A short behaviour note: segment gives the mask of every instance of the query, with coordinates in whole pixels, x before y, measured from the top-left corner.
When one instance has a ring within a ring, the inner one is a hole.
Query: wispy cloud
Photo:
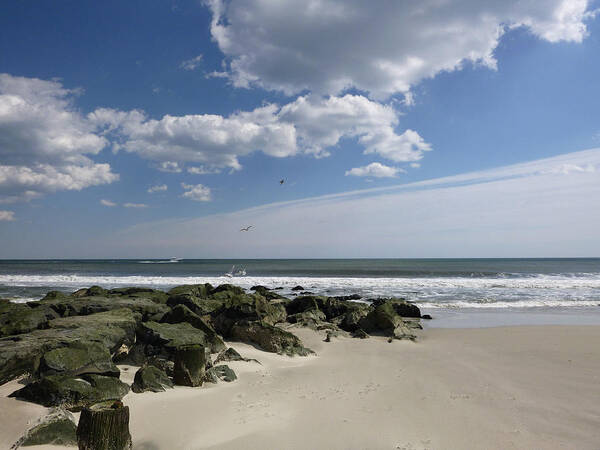
[[[112,207],[117,206],[117,204],[109,200],[103,199],[101,199],[100,202],[103,206]]]
[[[195,57],[181,62],[180,67],[181,69],[189,71],[192,71],[199,67],[203,59],[203,55],[199,55]]]
[[[600,255],[600,241],[597,234],[600,212],[596,204],[600,194],[600,148],[521,164],[386,188],[369,189],[265,205],[225,214],[213,215],[190,220],[173,220],[138,225],[119,233],[117,247],[126,243],[154,251],[175,250],[183,254],[191,248],[202,249],[203,255],[214,257],[358,257],[378,256],[382,257],[573,256]],[[253,239],[249,240],[235,232],[243,223],[254,223]],[[583,171],[554,171],[565,164],[596,168]],[[157,244],[156,236],[162,237]]]
[[[128,208],[147,208],[148,206],[148,205],[141,203],[125,203],[124,202],[123,207]]]

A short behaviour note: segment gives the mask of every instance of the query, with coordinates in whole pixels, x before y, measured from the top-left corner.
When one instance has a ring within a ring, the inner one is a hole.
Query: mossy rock
[[[172,355],[177,347],[196,344],[211,348],[215,340],[201,330],[196,328],[187,322],[174,324],[151,322],[146,322],[141,324],[138,334],[140,341],[164,349],[166,353]],[[225,347],[224,344],[217,345],[218,351]]]
[[[211,292],[214,288],[210,283],[204,283],[206,284],[187,285],[183,285],[172,288],[168,293],[169,296],[173,296],[185,294],[200,298],[207,298]]]
[[[74,376],[89,373],[102,374],[117,377],[120,375],[120,371],[112,361],[110,352],[105,346],[97,342],[91,342],[79,341],[71,343],[67,346],[51,350],[47,352],[42,356],[39,370],[39,374],[61,374]]]
[[[18,304],[7,301],[0,304],[0,337],[8,336],[26,333],[30,332],[34,330],[44,328],[49,321],[58,317],[57,313],[47,306],[37,307],[32,307],[27,304]]]
[[[244,358],[234,349],[230,347],[220,353],[219,354],[215,360],[215,364],[219,362],[230,361],[246,361],[246,358]]]
[[[229,366],[225,365],[217,365],[207,370],[205,374],[205,381],[215,383],[219,380],[227,382],[231,382],[236,380],[237,376],[233,370]]]
[[[213,328],[207,322],[184,305],[177,305],[161,319],[162,323],[178,324],[179,323],[188,323],[199,330],[201,330],[206,336],[206,340],[205,347],[209,348],[212,353],[215,353],[226,349],[226,345]]]
[[[258,294],[240,294],[232,297],[226,300],[216,316],[214,320],[215,327],[219,333],[228,336],[233,325],[239,322],[258,321],[271,325],[281,322],[286,321],[286,311],[283,304],[269,302],[265,298]]]
[[[137,324],[142,318],[128,309],[123,309],[79,317],[71,317],[55,319],[48,322],[49,329],[36,330],[26,334],[0,338],[0,384],[27,373],[32,374],[37,373],[41,358],[44,354],[54,349],[64,347],[76,342],[94,342],[99,343],[112,352],[116,351],[123,344],[132,345],[135,341],[135,332]]]
[[[35,426],[28,430],[24,436],[13,446],[13,448],[42,445],[73,446],[77,445],[76,431],[77,427],[73,415],[63,409],[57,408],[50,411],[48,415],[40,419]]]
[[[73,377],[62,375],[51,375],[43,377],[10,394],[10,396],[22,399],[48,407],[61,406],[73,411],[77,411],[86,406],[103,401],[114,400],[119,400],[129,392],[129,386],[122,382],[118,378],[92,374],[87,374],[80,377]]]
[[[150,365],[139,368],[134,377],[134,382],[131,387],[132,391],[136,393],[140,393],[148,391],[155,392],[162,392],[169,388],[173,388],[173,383],[166,373],[154,366]]]
[[[236,339],[243,342],[254,344],[266,351],[291,356],[297,355],[304,356],[313,353],[310,349],[304,347],[301,340],[296,336],[289,332],[268,324],[257,321],[243,324],[237,324],[232,327],[231,334],[232,338]]]
[[[196,314],[201,316],[204,315],[211,314],[218,310],[223,306],[224,300],[220,300],[198,297],[189,293],[182,293],[178,294],[170,295],[167,301],[167,305],[174,309],[177,305],[182,305],[186,307]]]

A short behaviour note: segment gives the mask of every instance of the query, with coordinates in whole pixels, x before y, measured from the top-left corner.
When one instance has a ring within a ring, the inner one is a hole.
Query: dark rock
[[[369,338],[369,336],[363,329],[359,328],[352,332],[352,337],[362,339]]]
[[[22,399],[48,407],[55,406],[63,406],[72,411],[76,411],[84,407],[98,402],[110,400],[119,400],[129,392],[129,386],[116,378],[92,374],[87,374],[76,378],[63,375],[51,375],[43,377],[10,394],[10,396]]]
[[[215,383],[217,378],[225,382],[229,382],[236,381],[237,377],[234,371],[226,365],[219,365],[211,368],[207,371],[205,376],[205,380],[209,382]]]
[[[112,359],[115,364],[126,364],[136,366],[141,366],[147,361],[147,357],[145,353],[145,345],[138,343],[131,346],[124,344],[115,352]]]
[[[162,318],[161,322],[173,324],[182,323],[187,323],[200,330],[206,335],[206,342],[202,344],[211,350],[211,352],[218,352],[226,349],[226,346],[221,338],[217,334],[215,330],[204,320],[198,315],[193,313],[189,308],[184,305],[177,305]]]
[[[149,344],[160,349],[164,349],[167,355],[173,355],[176,348],[185,345],[195,344],[205,346],[216,352],[225,348],[224,344],[220,338],[217,340],[199,329],[186,322],[174,324],[150,322],[146,322],[141,324],[138,330],[138,339],[145,344]]]
[[[12,448],[15,449],[21,446],[47,445],[66,446],[77,445],[76,431],[77,427],[73,415],[67,411],[59,408],[50,410],[49,414],[38,420],[36,424],[30,429],[26,433]]]
[[[173,383],[169,378],[165,372],[152,365],[148,365],[139,369],[136,373],[134,378],[134,382],[131,387],[132,391],[136,393],[139,393],[147,391],[157,392],[161,392],[173,387]]]
[[[422,319],[431,320],[432,318],[432,316],[428,314],[425,314],[421,316]]]
[[[279,328],[262,322],[257,321],[244,324],[237,324],[232,327],[231,336],[235,339],[254,344],[266,351],[291,356],[297,355],[304,356],[313,353],[310,349],[304,347],[300,339],[293,334]]]
[[[268,302],[265,298],[258,294],[245,294],[241,295],[236,295],[226,300],[214,319],[215,327],[219,333],[226,337],[230,335],[231,329],[233,325],[239,322],[256,321],[258,320],[270,325],[285,321],[286,317],[286,311],[284,305],[277,303]]]
[[[305,290],[304,287],[303,287],[299,285],[296,286],[291,289],[291,291],[303,291]]]
[[[209,297],[217,299],[221,299],[232,298],[232,297],[245,294],[245,292],[243,288],[229,284],[222,284],[217,287],[212,289],[209,294]]]
[[[362,297],[360,295],[356,294],[352,294],[352,295],[343,296],[339,296],[331,297],[337,300],[345,301],[356,300],[360,300]]]
[[[377,299],[372,302],[373,306],[377,307],[381,305],[391,305],[396,313],[398,315],[402,317],[419,318],[421,317],[420,311],[418,307],[414,304],[403,299],[392,298],[388,299]]]
[[[72,293],[71,297],[79,297],[100,296],[105,297],[109,295],[109,291],[98,286],[91,286],[93,287],[80,289]]]
[[[188,285],[183,285],[175,287],[168,292],[169,297],[184,294],[200,298],[207,298],[210,293],[214,288],[211,284],[207,283],[206,284]]]
[[[162,291],[149,288],[141,287],[126,287],[124,288],[120,288],[112,289],[108,292],[110,296],[123,296],[133,298],[147,299],[155,303],[166,304],[168,298],[168,294]]]
[[[170,295],[167,301],[167,305],[174,309],[178,305],[186,306],[189,309],[194,313],[200,316],[213,313],[221,308],[224,302],[223,300],[218,300],[206,298],[201,298],[188,293],[182,293],[180,294],[176,294]]]
[[[132,345],[135,340],[135,330],[141,316],[127,309],[122,309],[86,316],[61,318],[52,320],[48,323],[49,329],[36,330],[29,333],[10,337],[0,338],[0,384],[27,373],[33,374],[37,373],[42,355],[51,350],[69,345],[75,342],[95,342],[101,344],[112,352],[118,350],[123,344]]]
[[[200,345],[183,345],[176,348],[175,353],[175,359],[173,381],[178,385],[195,387],[202,385],[205,372],[206,360],[206,355],[204,347]]]
[[[254,291],[264,297],[265,299],[270,300],[276,300],[280,299],[283,300],[287,300],[286,298],[275,292],[263,286],[258,285],[260,286],[254,286],[249,289],[252,291]]]
[[[270,289],[262,285],[255,285],[250,288],[251,291],[256,291],[259,293],[261,293],[261,291],[270,291]]]
[[[39,370],[39,374],[46,375],[60,374],[74,376],[90,373],[119,377],[120,371],[112,361],[110,353],[105,346],[97,342],[76,341],[68,344],[68,346],[57,348],[44,353],[41,359]]]
[[[318,296],[300,296],[295,298],[286,304],[285,308],[288,315],[293,315],[307,311],[312,310],[320,310],[324,306],[327,299],[326,297]]]
[[[18,304],[7,301],[0,303],[0,337],[20,334],[29,332],[38,329],[46,328],[48,321],[58,317],[58,314],[49,307],[33,307],[28,304]]]
[[[314,309],[291,315],[287,317],[288,322],[293,323],[316,330],[323,324],[326,319],[326,317],[324,313],[318,309]]]
[[[164,372],[167,376],[172,377],[174,372],[174,362],[168,359],[157,357],[156,356],[148,358],[147,364],[155,367]]]
[[[366,304],[353,302],[349,302],[346,310],[342,316],[341,315],[342,319],[339,325],[341,329],[351,332],[359,328],[359,324],[362,319],[367,316],[370,311],[370,306]]]
[[[246,359],[241,356],[236,350],[230,347],[226,350],[222,351],[217,357],[215,360],[215,364],[220,362],[227,361],[246,361]]]
[[[314,293],[310,291],[304,291],[300,292],[300,295],[314,295]]]

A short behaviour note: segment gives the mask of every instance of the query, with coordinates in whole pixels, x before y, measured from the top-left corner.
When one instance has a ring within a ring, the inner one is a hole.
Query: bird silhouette
[[[283,185],[285,181],[286,180],[282,179],[279,181],[280,185]]]
[[[245,231],[250,231],[250,228],[254,227],[251,225],[249,226],[248,226],[244,228],[240,229],[240,232]]]

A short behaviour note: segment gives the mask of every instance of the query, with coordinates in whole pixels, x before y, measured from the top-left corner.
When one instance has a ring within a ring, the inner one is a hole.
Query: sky
[[[555,257],[600,256],[600,59],[600,0],[424,0],[419,2],[340,0],[206,0],[55,1],[9,0],[0,3],[0,258],[150,258],[471,257]]]

